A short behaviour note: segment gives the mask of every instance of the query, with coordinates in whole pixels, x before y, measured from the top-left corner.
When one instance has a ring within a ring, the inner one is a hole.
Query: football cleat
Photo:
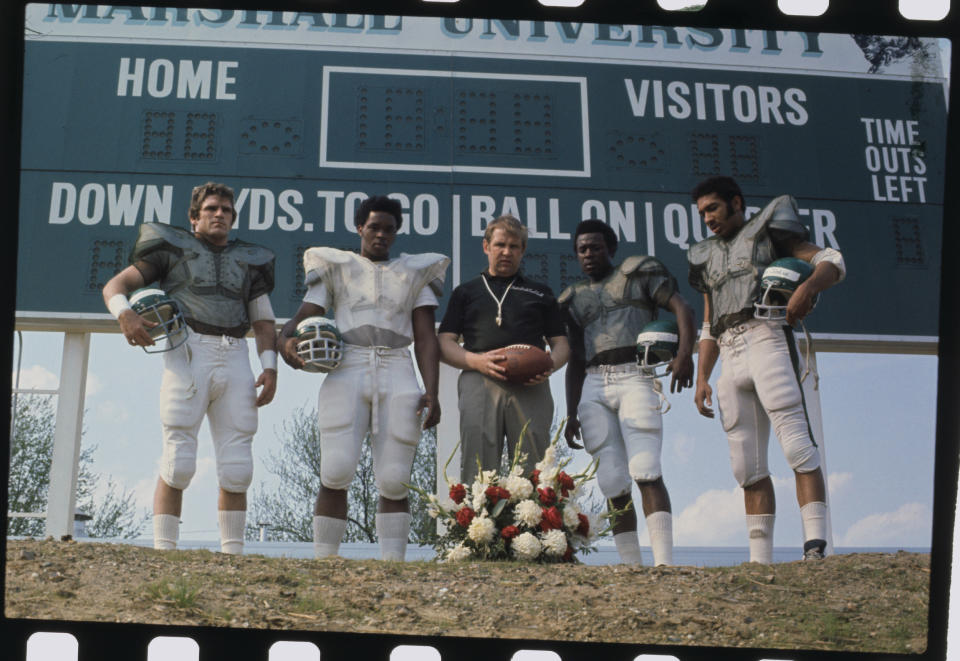
[[[183,317],[179,304],[162,290],[155,288],[144,288],[133,292],[129,299],[131,309],[146,320],[156,323],[157,325],[146,330],[150,336],[156,343],[153,347],[143,346],[143,350],[148,353],[157,353],[169,351],[178,347],[186,341],[188,334],[187,326]]]
[[[327,373],[337,368],[342,360],[343,356],[343,343],[342,336],[332,320],[323,317],[313,316],[302,320],[297,325],[295,337],[297,338],[296,349],[297,354],[304,362],[303,371],[318,373]]]
[[[807,262],[797,258],[790,257],[773,261],[763,272],[761,278],[761,293],[759,299],[754,305],[754,318],[778,321],[786,318],[787,303],[800,284],[809,278],[813,271],[813,267]]]
[[[637,337],[637,360],[642,369],[653,377],[658,378],[665,376],[668,372],[667,368],[676,356],[679,348],[679,334],[677,322],[668,320],[657,320],[645,325]]]

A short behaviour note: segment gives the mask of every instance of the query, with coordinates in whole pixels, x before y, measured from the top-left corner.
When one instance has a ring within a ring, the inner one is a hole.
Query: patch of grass
[[[200,590],[200,586],[184,577],[172,581],[164,580],[146,585],[147,596],[154,600],[169,603],[178,608],[189,609],[197,606],[197,600]]]

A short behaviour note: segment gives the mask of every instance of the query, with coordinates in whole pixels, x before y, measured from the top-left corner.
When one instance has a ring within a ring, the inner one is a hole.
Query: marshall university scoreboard
[[[809,326],[828,346],[932,351],[936,343],[946,124],[946,89],[937,40],[821,33],[537,21],[57,4],[33,4],[27,8],[17,302],[18,325],[28,328],[115,328],[100,299],[101,286],[126,263],[140,223],[157,222],[186,227],[190,189],[205,180],[225,181],[237,191],[237,237],[268,246],[277,253],[277,285],[272,299],[279,318],[292,316],[304,293],[301,256],[310,245],[358,248],[352,211],[369,194],[388,194],[402,202],[406,219],[395,252],[437,251],[453,257],[448,289],[486,268],[479,240],[486,223],[503,212],[515,214],[530,228],[524,272],[560,290],[581,276],[570,243],[577,222],[592,217],[609,222],[622,241],[618,255],[655,254],[677,276],[685,296],[699,309],[701,299],[686,283],[686,249],[707,235],[688,192],[703,177],[725,173],[737,178],[754,210],[781,193],[795,195],[813,242],[843,250],[850,272],[847,284],[825,293]]]

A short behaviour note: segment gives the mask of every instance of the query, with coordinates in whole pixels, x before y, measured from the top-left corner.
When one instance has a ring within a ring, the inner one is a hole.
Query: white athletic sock
[[[826,516],[826,503],[818,501],[814,501],[806,504],[800,510],[802,521],[805,541],[816,540],[826,540],[827,535]]]
[[[646,521],[653,554],[654,566],[673,565],[672,552],[673,547],[672,528],[672,513],[667,511],[657,511],[646,517]]]
[[[179,516],[167,514],[153,514],[153,527],[154,549],[167,550],[171,550],[176,548],[179,532],[179,527],[180,521]]]
[[[412,518],[410,514],[405,512],[395,513],[376,513],[376,528],[381,550],[382,560],[404,561],[408,537]]]
[[[244,535],[246,516],[246,510],[218,510],[218,518],[220,534],[221,548],[221,553],[232,554],[242,554],[244,542]]]
[[[636,531],[628,531],[614,535],[613,539],[623,564],[631,564],[642,565],[642,556]]]
[[[765,564],[772,564],[773,534],[775,518],[774,514],[748,515],[746,519],[749,541],[750,561]]]
[[[346,519],[339,519],[330,517],[315,515],[313,519],[313,533],[315,557],[320,558],[337,555],[340,543],[345,531],[347,523]]]

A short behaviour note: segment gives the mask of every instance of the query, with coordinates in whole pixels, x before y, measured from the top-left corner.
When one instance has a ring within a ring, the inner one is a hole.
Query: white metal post
[[[458,380],[461,371],[441,362],[439,378],[439,401],[441,409],[441,421],[437,427],[437,494],[441,495],[447,493],[447,486],[444,477],[444,467],[450,459],[447,474],[454,482],[459,482],[460,472],[460,449],[457,445],[460,439],[459,416]]]
[[[827,534],[825,554],[833,554],[832,520],[831,514],[826,456],[820,396],[820,392],[817,386],[817,377],[818,371],[815,351],[811,349],[807,361],[808,373],[802,384],[809,422],[820,452],[821,466],[825,489],[825,501],[827,505],[826,514],[826,526]],[[799,346],[806,347],[805,342]]]
[[[47,507],[46,534],[55,538],[73,534],[83,415],[90,336],[89,332],[65,332],[64,338],[50,478]]]

